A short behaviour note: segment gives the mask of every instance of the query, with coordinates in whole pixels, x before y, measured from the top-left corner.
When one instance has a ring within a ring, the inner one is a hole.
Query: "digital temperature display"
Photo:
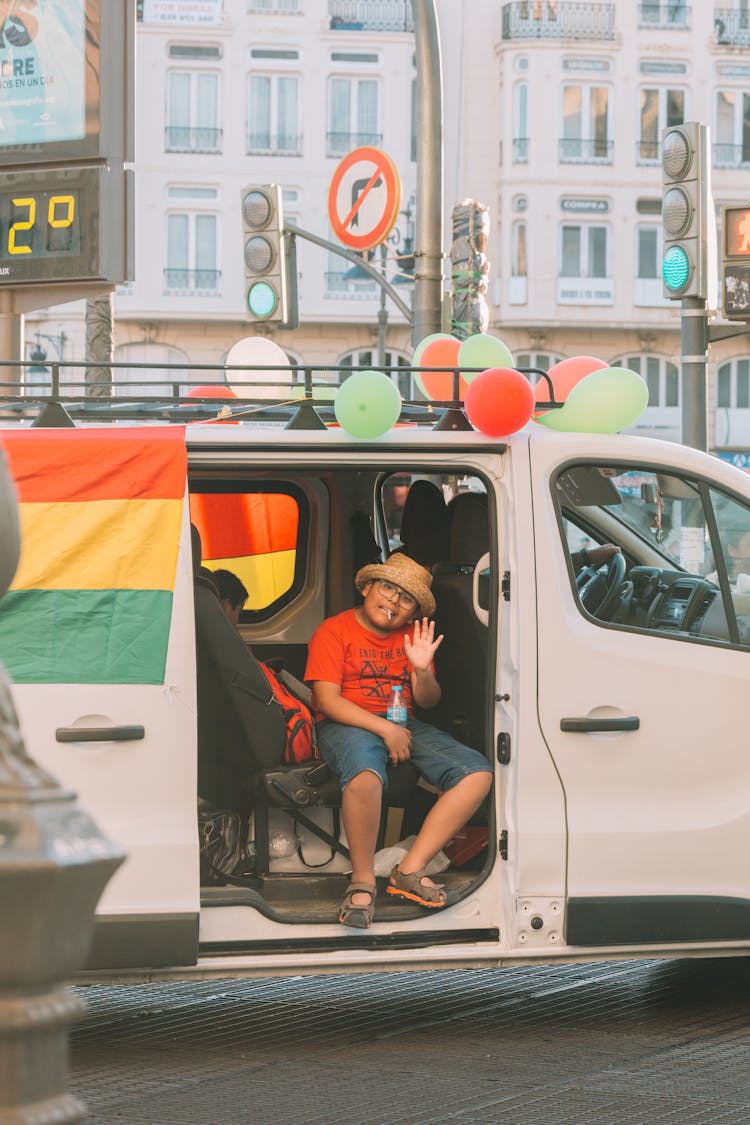
[[[104,166],[0,172],[0,286],[30,283],[53,283],[63,281],[106,280],[113,265],[122,271],[122,263],[108,263],[106,251],[113,241],[108,226],[109,215],[122,213],[125,187],[125,173],[113,174]]]

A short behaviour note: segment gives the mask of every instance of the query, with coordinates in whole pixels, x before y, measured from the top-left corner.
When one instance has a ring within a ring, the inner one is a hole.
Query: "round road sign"
[[[329,218],[335,234],[344,245],[356,250],[368,250],[382,243],[395,225],[401,201],[401,181],[393,160],[382,151],[365,145],[350,152],[341,162],[334,173],[329,190],[328,203]]]

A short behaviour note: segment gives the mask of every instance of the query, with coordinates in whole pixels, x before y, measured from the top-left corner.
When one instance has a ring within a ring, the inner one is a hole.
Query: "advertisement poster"
[[[0,146],[32,145],[79,140],[86,137],[86,0],[0,0]]]

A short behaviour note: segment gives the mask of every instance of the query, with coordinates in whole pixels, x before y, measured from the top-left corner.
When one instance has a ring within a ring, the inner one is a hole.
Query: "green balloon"
[[[648,389],[644,380],[629,368],[609,367],[591,373],[572,388],[562,409],[547,411],[536,420],[541,424],[561,432],[615,433],[632,425],[640,417],[648,403]]]
[[[465,381],[469,384],[474,377],[482,371],[492,368],[513,368],[514,364],[512,353],[502,341],[492,336],[485,334],[476,334],[465,339],[459,350],[458,357],[458,363]],[[466,371],[465,368],[477,368],[477,371]]]
[[[412,357],[412,374],[416,385],[425,398],[430,399],[432,397],[427,391],[423,384],[418,367],[419,362],[424,351],[428,345],[437,340],[441,340],[445,339],[449,340],[454,338],[451,334],[439,333],[433,333],[423,338],[415,348]]]
[[[400,416],[402,398],[395,384],[383,372],[363,371],[351,375],[338,389],[334,403],[335,416],[342,428],[355,437],[368,439],[380,436],[389,430]]]

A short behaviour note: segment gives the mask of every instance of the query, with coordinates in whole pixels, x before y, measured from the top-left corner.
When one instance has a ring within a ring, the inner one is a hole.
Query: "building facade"
[[[450,210],[457,200],[473,197],[489,208],[489,330],[509,344],[519,366],[545,367],[565,355],[588,354],[638,370],[649,384],[650,403],[638,431],[676,439],[681,426],[679,302],[662,298],[660,139],[663,127],[694,119],[710,125],[714,204],[750,202],[750,16],[747,0],[689,5],[682,0],[436,0],[443,64],[446,279],[449,272]],[[328,186],[341,157],[363,143],[384,149],[397,164],[403,184],[401,210],[392,236],[374,259],[409,302],[416,198],[416,77],[411,0],[141,0],[138,29],[136,153],[136,277],[115,294],[117,360],[124,363],[206,363],[208,379],[223,379],[221,366],[233,344],[246,335],[269,334],[295,361],[318,366],[376,362],[381,291],[362,271],[315,244],[298,239],[300,326],[289,331],[249,323],[244,313],[240,195],[248,183],[280,183],[287,219],[320,237],[332,239],[327,210]],[[710,347],[709,444],[725,452],[750,448],[750,369],[746,336]],[[65,338],[68,358],[83,354],[83,312],[70,305],[27,318],[28,341]],[[387,363],[406,363],[411,351],[409,326],[394,304],[385,302]],[[132,382],[157,375],[134,368],[123,373]]]

